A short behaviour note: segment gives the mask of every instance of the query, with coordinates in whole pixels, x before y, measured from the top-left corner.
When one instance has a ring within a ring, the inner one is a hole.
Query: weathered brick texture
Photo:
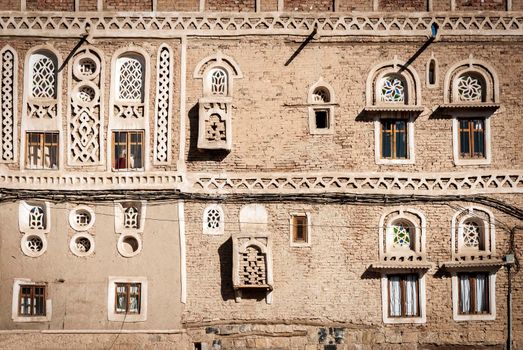
[[[379,0],[378,9],[382,11],[427,11],[427,0]]]
[[[333,11],[334,4],[333,0],[320,0],[314,1],[308,0],[302,1],[304,0],[284,0],[284,9],[287,11],[309,11],[313,12],[318,11]]]
[[[157,7],[158,11],[191,11],[191,12],[199,10],[199,0],[157,0]]]
[[[208,11],[227,11],[242,12],[249,11],[251,12],[255,10],[255,0],[206,0],[205,9]]]
[[[97,9],[97,0],[80,0],[79,7],[80,5],[80,11],[96,11]]]
[[[0,11],[7,11],[20,10],[20,5],[21,5],[20,1],[12,0],[0,0]]]
[[[337,6],[337,10],[341,12],[348,11],[346,12],[355,11],[372,11],[372,0],[337,0],[336,2]]]
[[[278,0],[261,0],[261,11],[277,11],[278,7]]]
[[[505,0],[456,0],[456,10],[504,10],[506,7]],[[517,3],[519,0],[514,1]]]
[[[152,11],[152,0],[104,0],[104,9],[111,11]]]
[[[433,11],[450,11],[451,7],[451,5],[450,0],[433,0],[432,3]]]
[[[26,9],[30,11],[74,11],[74,0],[26,0]]]

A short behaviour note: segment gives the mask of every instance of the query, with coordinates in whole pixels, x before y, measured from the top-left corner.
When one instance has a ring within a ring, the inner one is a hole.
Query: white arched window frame
[[[318,81],[313,84],[309,89],[307,98],[309,117],[308,116],[309,132],[312,134],[333,134],[334,132],[335,119],[334,112],[334,107],[336,104],[336,99],[334,90],[330,84],[329,84],[320,77]]]
[[[452,221],[452,253],[455,260],[467,259],[479,256],[488,257],[492,257],[496,255],[495,242],[495,220],[492,212],[487,209],[474,206],[470,206],[454,214]],[[470,224],[475,224],[479,232],[477,248],[473,243],[474,239]]]
[[[230,86],[229,88],[230,81],[229,77],[230,75],[226,68],[219,66],[215,66],[207,70],[205,74],[204,85],[204,96],[231,96]]]
[[[51,51],[41,50],[30,55],[28,63],[30,68],[30,86],[29,91],[31,99],[52,100],[57,98],[58,80],[58,73],[57,75],[58,65],[57,58]]]
[[[401,74],[393,73],[387,73],[382,76],[377,80],[376,85],[376,92],[375,92],[378,103],[391,103],[408,104],[409,100],[409,85],[406,80]]]
[[[426,220],[424,214],[415,209],[409,208],[395,208],[384,213],[380,219],[379,228],[379,246],[380,258],[384,261],[388,260],[411,261],[423,261],[426,257]]]
[[[216,204],[213,204],[206,207],[203,212],[202,222],[203,224],[202,228],[204,234],[211,235],[220,235],[224,233],[224,224],[225,226],[224,212],[221,206]]]

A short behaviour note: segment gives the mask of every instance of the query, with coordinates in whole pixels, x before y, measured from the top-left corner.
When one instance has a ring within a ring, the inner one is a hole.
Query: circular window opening
[[[130,255],[135,253],[137,252],[139,248],[139,244],[138,240],[134,237],[130,236],[127,236],[123,239],[122,244],[122,248],[125,253]]]
[[[85,237],[77,237],[75,241],[76,249],[80,252],[85,253],[90,251],[91,247],[91,245],[90,240]]]
[[[73,254],[77,256],[86,256],[92,254],[94,251],[94,240],[92,236],[86,233],[78,233],[71,238],[70,243],[70,249]]]
[[[95,219],[95,215],[93,210],[87,206],[81,205],[70,211],[69,220],[70,225],[74,230],[79,231],[86,231],[90,229],[94,224]]]
[[[42,239],[40,237],[32,235],[27,238],[26,242],[26,246],[28,250],[36,254],[40,253],[43,249],[44,244]]]
[[[86,85],[79,87],[78,93],[78,97],[81,101],[86,102],[91,102],[95,100],[96,94],[95,90],[91,87],[87,85]]]

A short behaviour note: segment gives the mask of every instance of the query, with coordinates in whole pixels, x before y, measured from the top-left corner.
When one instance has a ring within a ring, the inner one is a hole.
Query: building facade
[[[523,229],[522,90],[523,2],[516,0],[333,0],[325,1],[257,0],[227,1],[210,0],[25,0],[0,2],[0,201],[0,347],[8,349],[135,348],[199,349],[523,349],[523,279],[519,269]]]

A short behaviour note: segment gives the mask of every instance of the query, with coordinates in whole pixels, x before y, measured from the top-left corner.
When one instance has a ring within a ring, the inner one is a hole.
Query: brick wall
[[[333,7],[334,3],[333,0],[313,0],[315,1],[308,0],[302,1],[304,0],[284,0],[284,9],[287,11],[309,11],[313,12],[318,11],[333,11]]]
[[[157,0],[157,7],[158,11],[189,11],[193,12],[195,11],[199,11],[199,0]]]
[[[7,11],[20,10],[20,1],[12,0],[0,0],[0,11]]]
[[[371,0],[336,0],[338,11],[342,12],[345,11],[349,12],[352,11],[372,11],[373,7],[373,1]]]
[[[29,11],[74,11],[74,0],[26,0],[26,9]]]
[[[505,0],[456,0],[456,10],[505,10],[506,8]],[[517,0],[512,2],[517,4]]]
[[[104,10],[113,11],[152,11],[152,0],[104,0],[103,2]]]
[[[218,11],[216,12],[224,11],[243,12],[248,11],[252,12],[255,11],[255,0],[206,0],[205,9],[207,11]]]
[[[381,11],[427,11],[427,0],[379,0],[378,5],[378,9]]]
[[[80,0],[79,7],[80,5],[80,11],[97,11],[97,0]]]
[[[451,7],[451,1],[449,0],[432,0],[432,3],[433,11],[450,11]]]

